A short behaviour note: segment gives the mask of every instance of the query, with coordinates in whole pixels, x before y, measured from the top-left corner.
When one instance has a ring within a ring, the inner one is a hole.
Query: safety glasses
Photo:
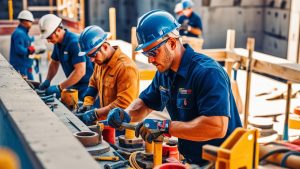
[[[167,39],[163,41],[156,46],[149,50],[144,52],[142,52],[142,54],[148,57],[153,56],[151,57],[155,57],[157,54],[157,49],[159,48],[166,43],[169,39],[168,37]]]
[[[99,52],[102,45],[98,47],[96,51],[95,51],[91,54],[88,55],[88,54],[85,55],[91,58],[95,58],[98,52]]]

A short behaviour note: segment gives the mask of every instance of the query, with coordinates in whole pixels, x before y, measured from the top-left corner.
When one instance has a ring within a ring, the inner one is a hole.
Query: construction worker
[[[176,16],[176,19],[179,19],[180,16],[183,15],[183,10],[182,3],[178,3],[175,5],[174,12]]]
[[[110,45],[107,41],[107,34],[99,26],[90,26],[85,28],[80,35],[79,42],[81,51],[78,56],[88,56],[91,61],[95,63],[95,68],[93,74],[90,79],[89,84],[83,105],[80,109],[78,113],[84,113],[81,118],[87,125],[97,120],[101,120],[106,119],[108,112],[112,109],[116,107],[126,108],[133,100],[137,98],[139,91],[139,75],[138,70],[134,62],[126,55],[121,51],[120,47]],[[100,102],[100,108],[91,108],[95,101],[95,96],[98,94]]]
[[[194,12],[192,6],[193,8],[194,3],[190,0],[184,0],[181,2],[183,10],[183,15],[180,16],[178,20],[179,24],[181,24],[181,26],[179,29],[180,35],[185,36],[194,37],[198,37],[202,35],[202,22],[200,16]]]
[[[27,10],[24,10],[19,13],[18,18],[20,22],[18,26],[13,33],[11,37],[10,56],[10,63],[14,68],[17,71],[24,77],[30,80],[33,80],[32,67],[33,63],[33,59],[29,58],[29,54],[30,55],[35,53],[35,48],[30,44],[33,42],[34,38],[29,36],[28,33],[31,27],[34,20],[33,16],[31,12]]]
[[[78,35],[69,31],[69,30],[63,28],[62,23],[62,19],[53,14],[47,14],[42,17],[39,22],[40,29],[42,38],[47,39],[47,41],[54,44],[54,49],[51,58],[52,59],[49,66],[48,73],[46,79],[39,87],[42,91],[46,89],[46,95],[49,95],[55,93],[57,98],[59,98],[62,90],[66,88],[70,88],[78,90],[79,97],[78,95],[79,100],[83,100],[86,90],[88,86],[89,79],[92,74],[93,70],[93,66],[89,59],[85,56],[78,56],[79,49],[78,40]],[[59,66],[61,64],[64,72],[67,79],[57,85],[50,86],[51,81],[57,73]]]
[[[227,74],[221,66],[214,60],[204,54],[196,53],[188,44],[182,45],[178,29],[180,25],[172,15],[165,11],[161,10],[153,10],[140,17],[136,28],[138,43],[136,50],[143,50],[143,54],[148,57],[148,62],[156,66],[157,70],[156,74],[152,82],[126,110],[119,108],[112,109],[109,113],[108,118],[108,124],[115,128],[119,128],[122,122],[141,122],[136,126],[135,136],[141,135],[144,140],[150,142],[154,140],[163,134],[170,135],[178,138],[178,145],[180,153],[184,156],[188,163],[200,165],[204,165],[208,162],[201,158],[203,145],[208,144],[218,146],[232,133],[234,129],[241,126],[241,122],[232,93],[230,84],[230,80]],[[153,110],[161,111],[166,107],[172,120],[162,120],[150,119],[142,120]]]

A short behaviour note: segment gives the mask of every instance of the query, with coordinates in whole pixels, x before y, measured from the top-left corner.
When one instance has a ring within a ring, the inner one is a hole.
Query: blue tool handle
[[[112,164],[106,164],[104,165],[104,169],[117,169],[123,167],[127,165],[127,161],[118,161],[120,162],[116,162]]]

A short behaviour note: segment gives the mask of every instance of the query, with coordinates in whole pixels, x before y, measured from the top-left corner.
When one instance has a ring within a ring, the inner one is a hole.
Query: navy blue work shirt
[[[148,107],[158,111],[162,111],[166,107],[170,116],[172,121],[177,121],[188,122],[200,116],[224,116],[229,117],[228,129],[225,137],[221,139],[214,139],[207,141],[192,141],[178,138],[178,144],[180,153],[184,155],[188,163],[202,165],[208,161],[202,160],[202,146],[208,144],[218,146],[232,133],[235,128],[242,126],[241,122],[234,99],[231,88],[230,81],[227,74],[221,66],[216,61],[205,55],[197,53],[188,45],[184,45],[186,50],[181,60],[180,66],[177,73],[170,70],[163,73],[157,72],[151,84],[139,96]],[[208,131],[197,131],[200,132],[210,132]]]
[[[55,43],[53,52],[51,58],[56,61],[59,61],[61,64],[66,77],[70,77],[69,76],[75,68],[74,65],[78,63],[85,62],[86,62],[86,74],[82,77],[78,83],[71,87],[69,88],[74,88],[78,90],[79,90],[79,99],[82,100],[85,94],[87,87],[88,87],[89,79],[93,72],[93,67],[92,63],[89,58],[86,57],[88,56],[78,56],[78,54],[80,50],[78,43],[79,36],[76,34],[71,32],[66,29],[65,28],[65,33],[63,41],[61,44],[56,44]]]
[[[31,67],[33,64],[33,59],[29,58],[29,54],[28,47],[31,46],[31,42],[33,41],[33,38],[28,35],[28,29],[21,25],[19,25],[15,30],[12,35],[11,37],[10,56],[10,64],[18,71],[23,75],[27,75],[28,68],[32,68]]]
[[[184,16],[186,15],[181,15],[178,20],[178,23],[183,24],[184,22],[188,22],[188,26],[189,25],[195,28],[199,28],[202,32],[203,28],[202,27],[202,22],[200,16],[194,12],[193,11],[190,17]],[[199,36],[185,30],[179,30],[180,34],[180,35],[185,36],[193,37],[197,37]]]

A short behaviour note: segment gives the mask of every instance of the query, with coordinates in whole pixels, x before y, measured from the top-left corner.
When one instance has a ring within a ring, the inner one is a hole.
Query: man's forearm
[[[53,61],[52,60],[49,66],[47,77],[46,79],[50,80],[51,81],[56,74],[58,70],[59,66],[59,62]]]
[[[228,117],[222,116],[201,116],[189,122],[172,121],[170,126],[169,131],[171,135],[176,137],[188,140],[197,141],[205,141],[213,139],[222,138],[224,137],[227,131],[228,125]]]
[[[131,121],[134,122],[139,122],[143,120],[152,110],[153,109],[148,108],[140,98],[139,98],[135,100],[134,100],[132,104],[129,105],[129,107],[125,109],[126,113],[127,111],[131,117]]]
[[[74,70],[66,80],[60,84],[61,89],[64,89],[76,84],[76,82],[77,84],[80,80],[84,75],[83,76],[81,72],[80,74],[77,70]]]
[[[199,28],[197,28],[190,26],[190,28],[189,32],[190,32],[198,36],[199,36],[203,33],[202,32]]]

